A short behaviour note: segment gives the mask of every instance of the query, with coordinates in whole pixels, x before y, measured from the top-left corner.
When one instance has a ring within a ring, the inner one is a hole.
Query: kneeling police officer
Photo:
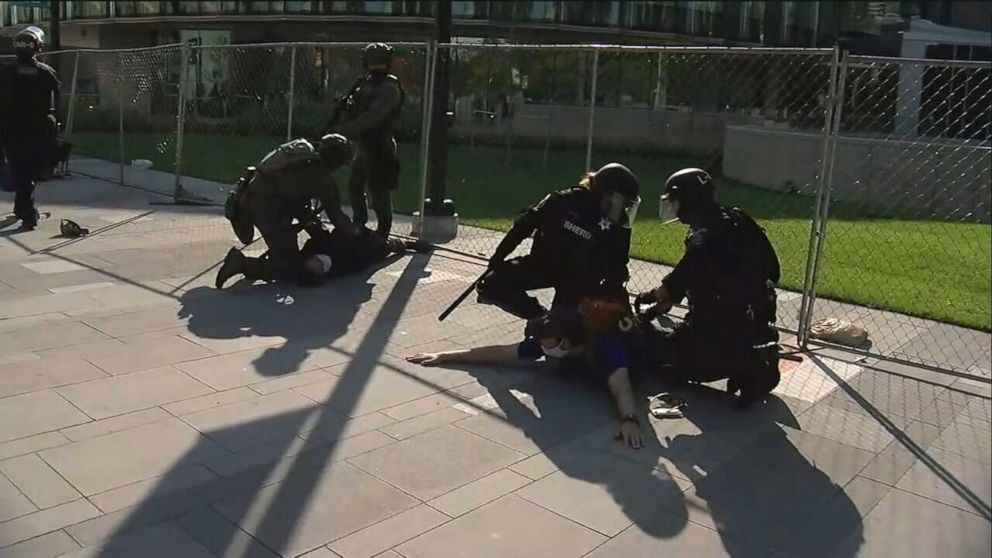
[[[743,211],[716,203],[713,180],[709,174],[699,168],[688,168],[675,173],[667,180],[662,202],[662,219],[671,217],[689,225],[683,257],[658,288],[638,295],[637,306],[654,304],[651,314],[668,312],[675,303],[687,298],[689,309],[687,316],[666,339],[649,340],[648,347],[658,351],[671,351],[657,360],[671,362],[678,380],[704,382],[728,378],[728,392],[741,394],[736,401],[744,407],[768,394],[779,382],[778,332],[773,328],[776,320],[776,285],[780,277],[779,262],[775,251],[762,228]]]
[[[545,314],[547,310],[526,291],[549,287],[555,289],[554,307],[563,304],[575,307],[584,293],[600,288],[608,289],[620,287],[627,281],[631,226],[640,202],[638,179],[625,165],[611,163],[594,172],[587,173],[578,187],[550,193],[540,202],[521,213],[503,239],[490,260],[489,270],[480,281],[478,287],[478,302],[493,304],[520,318],[529,319]],[[528,255],[507,260],[508,256],[527,238],[532,236],[534,245]]]

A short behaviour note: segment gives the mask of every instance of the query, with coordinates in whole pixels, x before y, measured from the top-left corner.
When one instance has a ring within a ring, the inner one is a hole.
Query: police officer
[[[356,273],[384,260],[391,255],[407,252],[425,253],[431,251],[431,246],[422,240],[408,240],[396,238],[385,238],[364,227],[351,231],[344,227],[336,227],[329,232],[318,225],[306,229],[310,237],[301,250],[305,270],[296,281],[304,285],[316,285],[334,278]],[[256,269],[264,266],[268,256],[260,258],[245,257],[238,249],[232,249],[225,260],[225,282],[234,275],[243,274],[250,279],[262,278]]]
[[[342,134],[357,143],[357,154],[349,181],[349,190],[354,223],[362,227],[368,220],[366,193],[367,188],[378,220],[377,231],[381,236],[388,236],[392,225],[392,210],[391,191],[398,189],[400,168],[393,126],[400,114],[405,98],[405,94],[396,76],[389,73],[393,57],[393,49],[384,43],[372,43],[365,47],[362,54],[363,64],[368,73],[357,82],[328,126],[328,131]]]
[[[554,307],[560,304],[577,305],[582,295],[598,288],[618,288],[627,281],[631,226],[640,202],[638,179],[628,168],[618,163],[611,163],[594,172],[587,173],[578,187],[551,193],[540,202],[521,213],[490,259],[489,270],[478,284],[478,302],[493,304],[518,317],[530,319],[547,312],[536,299],[528,295],[526,291],[543,288],[555,288]],[[534,239],[530,255],[506,260],[523,240],[533,235]]]
[[[16,34],[14,41],[16,60],[3,68],[0,74],[0,147],[4,148],[9,163],[15,190],[14,212],[24,229],[31,230],[37,226],[39,215],[34,205],[34,191],[37,183],[44,174],[57,133],[58,124],[58,104],[60,93],[60,82],[53,68],[37,60],[37,54],[43,49],[45,36],[40,28],[31,26]]]
[[[683,299],[688,299],[689,311],[684,321],[675,328],[670,337],[671,360],[679,379],[700,382],[728,379],[728,392],[741,394],[737,402],[744,407],[770,392],[779,383],[777,334],[773,326],[776,319],[776,297],[774,288],[780,277],[779,261],[774,249],[761,227],[749,216],[739,209],[722,206],[715,201],[713,180],[706,171],[696,168],[686,168],[668,177],[662,199],[662,218],[676,218],[689,226],[683,257],[658,288],[637,296],[638,305],[656,303],[653,313],[666,312]],[[657,348],[664,343],[652,343]]]
[[[220,289],[233,275],[242,274],[253,280],[286,280],[306,282],[312,279],[299,248],[294,220],[306,223],[308,206],[311,200],[319,199],[330,222],[340,230],[354,232],[354,226],[341,210],[336,186],[331,173],[351,160],[351,147],[347,139],[340,135],[331,134],[325,136],[313,147],[305,140],[295,140],[276,149],[260,162],[257,170],[245,186],[242,199],[238,201],[250,224],[260,231],[268,248],[268,258],[246,258],[236,249],[230,250],[216,278],[215,285]]]

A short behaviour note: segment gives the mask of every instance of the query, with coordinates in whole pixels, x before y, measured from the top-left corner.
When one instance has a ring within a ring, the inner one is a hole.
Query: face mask
[[[552,358],[558,359],[563,358],[568,355],[568,352],[559,345],[550,349],[546,348],[542,348],[543,352],[547,357]]]
[[[678,216],[679,206],[677,201],[663,197],[661,201],[660,212],[660,217],[664,225],[665,224],[669,224],[679,220]]]
[[[563,348],[564,341],[561,341],[557,346],[550,348],[541,347],[546,357],[558,359],[565,358],[577,354],[579,351],[575,349],[569,350]]]
[[[320,263],[324,274],[328,273],[332,266],[332,261],[331,257],[323,254],[319,254],[315,256]]]

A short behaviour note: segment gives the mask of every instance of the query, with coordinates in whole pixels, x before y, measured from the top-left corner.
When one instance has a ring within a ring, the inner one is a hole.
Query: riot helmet
[[[385,43],[370,43],[362,50],[362,63],[367,70],[377,69],[384,66],[385,70],[389,69],[391,65],[394,53],[393,48]]]
[[[29,26],[17,33],[14,38],[13,43],[13,47],[18,57],[22,59],[28,58],[32,58],[42,51],[45,41],[45,33],[41,28],[34,26]]]
[[[639,183],[637,178],[630,169],[620,163],[611,163],[590,174],[589,179],[590,190],[599,194],[603,210],[609,220],[618,225],[625,228],[631,228],[641,201],[639,194]]]
[[[332,171],[346,164],[351,164],[353,157],[353,151],[351,143],[346,137],[340,134],[326,134],[317,143],[316,148],[324,165]]]
[[[661,198],[661,219],[665,222],[670,222],[677,219],[685,222],[686,216],[704,207],[715,203],[715,189],[712,177],[704,170],[697,168],[685,168],[674,173],[667,179],[664,192]]]

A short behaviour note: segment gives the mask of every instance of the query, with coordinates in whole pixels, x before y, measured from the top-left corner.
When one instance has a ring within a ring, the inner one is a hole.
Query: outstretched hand
[[[619,429],[616,435],[616,439],[621,439],[627,446],[633,449],[639,449],[644,446],[643,442],[640,427],[636,422],[626,420],[621,422]]]
[[[439,353],[419,353],[408,357],[407,356],[406,361],[414,364],[418,364],[422,366],[437,366],[443,362],[443,356]]]

